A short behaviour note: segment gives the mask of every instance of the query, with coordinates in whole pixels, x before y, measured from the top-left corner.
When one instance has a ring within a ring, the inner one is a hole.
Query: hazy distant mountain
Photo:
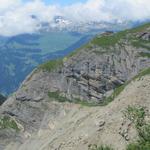
[[[91,36],[87,34],[80,34],[73,32],[41,32],[43,33],[35,34],[24,34],[11,37],[0,37],[0,65],[1,63],[0,72],[1,76],[0,81],[0,92],[5,94],[9,94],[16,90],[17,89],[19,85],[24,79],[37,65],[50,59],[55,59],[61,57],[62,57],[80,46],[85,43],[89,40]]]
[[[84,22],[74,22],[62,16],[55,16],[52,22],[42,22],[38,25],[38,29],[41,31],[45,30],[48,31],[64,31],[78,32],[80,33],[94,31],[109,30],[113,30],[118,31],[126,28],[135,27],[133,26],[138,25],[142,22],[127,22],[119,21],[117,20],[111,23],[107,22],[98,22],[94,21]],[[39,19],[35,16],[32,16],[32,18],[37,19]]]

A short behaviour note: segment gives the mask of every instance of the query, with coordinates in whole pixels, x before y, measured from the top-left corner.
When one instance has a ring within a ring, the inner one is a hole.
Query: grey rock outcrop
[[[40,70],[35,73],[33,71],[32,78],[28,77],[16,94],[16,100],[21,101],[33,101],[37,102],[43,100],[48,94],[48,92],[54,92],[56,91],[62,94],[63,96],[72,101],[75,99],[79,99],[85,101],[95,103],[101,103],[106,98],[110,96],[115,88],[121,86],[126,82],[130,80],[142,70],[150,66],[150,59],[145,57],[138,56],[143,49],[137,49],[128,43],[122,45],[116,44],[115,47],[110,47],[110,51],[114,50],[113,52],[101,54],[102,55],[98,55],[94,52],[97,50],[101,51],[101,48],[98,47],[90,49],[91,50],[82,49],[82,51],[74,56],[69,58],[65,63],[64,61],[63,67],[56,70],[57,71],[49,72]],[[143,51],[148,52],[146,49]]]

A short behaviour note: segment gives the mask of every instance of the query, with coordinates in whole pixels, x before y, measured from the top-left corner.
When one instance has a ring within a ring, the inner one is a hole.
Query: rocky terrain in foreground
[[[150,111],[150,100],[149,102],[150,93],[150,24],[146,24],[135,29],[123,31],[118,33],[110,33],[108,32],[102,35],[98,35],[87,44],[73,53],[61,60],[50,61],[40,66],[30,74],[22,84],[18,91],[11,96],[0,108],[0,150],[70,150],[88,150],[92,144],[100,145],[103,144],[111,145],[117,150],[125,150],[126,145],[138,138],[134,125],[130,120],[123,117],[123,111],[130,105],[139,105],[145,107]],[[149,118],[149,112],[147,111],[147,118]]]

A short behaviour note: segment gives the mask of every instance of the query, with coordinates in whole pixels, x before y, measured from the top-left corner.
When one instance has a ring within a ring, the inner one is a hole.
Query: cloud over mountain
[[[51,23],[52,22],[54,17],[57,16],[62,16],[70,20],[71,21],[76,23],[81,22],[85,23],[93,21],[104,22],[112,23],[112,22],[116,21],[120,22],[121,21],[142,21],[150,18],[150,9],[149,4],[150,4],[149,0],[133,0],[135,1],[129,0],[87,0],[87,2],[83,3],[76,3],[71,5],[65,6],[61,6],[57,4],[55,5],[47,5],[41,0],[31,0],[27,2],[23,2],[22,0],[0,0],[0,35],[7,35],[5,36],[13,35],[21,33],[31,33],[37,31],[40,27],[40,22],[47,22]]]

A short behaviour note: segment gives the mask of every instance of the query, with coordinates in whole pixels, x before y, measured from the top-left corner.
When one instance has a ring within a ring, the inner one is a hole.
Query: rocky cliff
[[[0,108],[1,119],[0,124],[0,149],[11,149],[29,150],[32,146],[32,150],[59,150],[88,149],[88,144],[108,143],[114,145],[114,147],[120,150],[124,149],[129,139],[123,137],[118,134],[120,126],[122,123],[122,110],[130,104],[138,104],[150,105],[148,100],[150,95],[149,90],[150,45],[150,23],[137,28],[116,33],[105,33],[97,36],[87,44],[82,47],[63,59],[48,62],[40,66],[30,74],[22,84],[18,91],[11,96]],[[130,139],[132,139],[136,136],[133,129],[129,135]],[[132,80],[136,80],[133,85],[131,84]],[[95,105],[100,107],[84,107],[87,106],[95,106]],[[139,81],[135,79],[143,76]],[[110,102],[110,105],[104,106]],[[124,91],[124,95],[120,92]],[[109,137],[105,136],[109,133]],[[111,142],[110,138],[114,138]],[[121,141],[121,143],[116,141]]]
[[[94,103],[99,104],[104,102],[107,98],[113,94],[114,89],[122,85],[126,82],[130,80],[142,70],[150,66],[150,42],[149,44],[150,36],[150,25],[148,24],[141,27],[131,30],[127,30],[119,33],[111,34],[113,33],[98,35],[91,41],[88,44],[77,50],[69,56],[61,60],[52,61],[42,65],[35,71],[38,73],[32,73],[22,85],[20,89],[16,92],[16,99],[19,101],[39,101],[46,97],[50,91],[49,97],[51,92],[55,92],[55,94],[59,94],[67,99],[71,101],[84,101],[90,103]]]

